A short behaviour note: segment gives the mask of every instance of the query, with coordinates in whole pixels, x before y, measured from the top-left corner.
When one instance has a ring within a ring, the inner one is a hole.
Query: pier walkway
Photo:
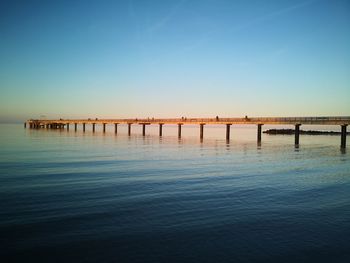
[[[25,122],[24,126],[36,129],[40,128],[55,129],[61,129],[65,128],[69,130],[70,125],[74,125],[74,130],[77,131],[78,125],[81,125],[84,132],[87,124],[92,125],[92,131],[95,132],[95,126],[98,124],[103,126],[103,132],[106,132],[106,125],[114,125],[115,129],[115,133],[117,134],[118,124],[124,124],[128,125],[128,135],[131,135],[131,127],[135,124],[142,125],[142,133],[145,137],[147,125],[159,125],[159,136],[162,136],[163,125],[172,124],[178,125],[178,137],[181,137],[181,127],[186,124],[199,125],[199,135],[202,140],[204,136],[204,125],[226,125],[226,139],[230,140],[230,129],[231,125],[239,124],[240,125],[257,125],[257,141],[261,142],[262,127],[264,124],[273,125],[291,125],[295,126],[295,145],[299,145],[300,129],[300,125],[337,125],[341,126],[341,148],[346,148],[346,133],[347,127],[350,123],[350,117],[260,117],[228,118],[221,118],[217,117],[213,118],[184,118],[157,119],[153,118],[118,119],[60,119],[56,120],[36,119],[31,119]]]

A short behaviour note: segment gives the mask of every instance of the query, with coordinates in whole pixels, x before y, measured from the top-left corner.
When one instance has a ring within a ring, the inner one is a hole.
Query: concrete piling
[[[142,124],[142,135],[145,136],[146,124]]]
[[[257,127],[258,127],[257,132],[257,141],[260,142],[261,142],[262,125],[264,124],[258,124]]]
[[[346,147],[346,143],[347,129],[347,125],[345,124],[343,125],[341,125],[341,148],[345,149]]]
[[[230,128],[232,124],[226,124],[226,140],[230,140]]]
[[[300,130],[300,128],[301,124],[296,124],[295,127],[295,145],[299,145]]]
[[[200,139],[203,139],[204,131],[204,125],[206,125],[202,123],[201,125],[200,123]]]
[[[181,127],[183,124],[182,123],[178,123],[178,138],[181,138]]]
[[[131,127],[132,123],[128,123],[128,134],[130,137],[131,133]]]
[[[159,135],[161,138],[162,134],[162,129],[163,125],[161,122],[159,125]]]

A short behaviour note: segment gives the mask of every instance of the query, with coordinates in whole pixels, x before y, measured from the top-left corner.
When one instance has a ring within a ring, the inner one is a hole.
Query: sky
[[[194,0],[64,1],[34,1],[1,0],[0,5],[0,122],[21,121],[32,118],[89,118],[196,117],[287,116],[350,116],[350,0],[245,1],[223,0]]]

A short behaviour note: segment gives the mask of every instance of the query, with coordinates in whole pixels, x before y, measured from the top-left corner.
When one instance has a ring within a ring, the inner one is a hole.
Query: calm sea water
[[[140,127],[133,126],[133,136],[127,136],[126,127],[120,126],[117,137],[111,130],[104,134],[99,129],[96,133],[67,131],[34,130],[24,129],[22,125],[0,125],[0,195],[1,205],[0,216],[1,262],[346,262],[350,262],[350,152],[340,151],[340,136],[301,136],[300,148],[293,147],[293,136],[263,135],[261,146],[256,144],[256,127],[232,127],[230,144],[225,142],[225,127],[205,127],[205,139],[200,143],[198,127],[183,127],[183,139],[176,138],[176,127],[163,127],[163,139],[157,136],[157,127],[147,127],[148,136],[142,137]]]

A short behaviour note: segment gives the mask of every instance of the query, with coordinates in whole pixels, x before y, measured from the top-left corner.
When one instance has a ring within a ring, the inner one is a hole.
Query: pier
[[[257,125],[257,140],[259,144],[261,141],[262,126],[265,124],[272,125],[293,125],[295,128],[295,136],[294,141],[295,145],[299,145],[300,141],[300,126],[305,125],[335,125],[340,126],[341,136],[341,140],[340,144],[341,148],[346,148],[346,141],[347,127],[350,123],[350,117],[267,117],[221,118],[217,117],[215,118],[183,118],[161,119],[150,118],[120,119],[60,119],[56,120],[36,119],[37,120],[31,119],[24,123],[24,128],[28,127],[32,129],[46,128],[47,129],[65,129],[69,130],[70,124],[74,126],[74,131],[77,131],[79,124],[85,133],[86,125],[92,125],[92,131],[95,132],[95,125],[102,125],[104,133],[106,130],[106,125],[114,125],[116,135],[118,130],[118,124],[123,124],[128,125],[128,135],[131,136],[132,125],[142,125],[142,135],[146,136],[146,127],[149,125],[159,125],[159,136],[163,136],[163,125],[177,125],[178,129],[178,137],[181,138],[181,131],[182,125],[199,125],[199,136],[202,141],[204,137],[204,129],[205,125],[221,125],[226,126],[226,140],[230,140],[230,131],[232,125]]]

